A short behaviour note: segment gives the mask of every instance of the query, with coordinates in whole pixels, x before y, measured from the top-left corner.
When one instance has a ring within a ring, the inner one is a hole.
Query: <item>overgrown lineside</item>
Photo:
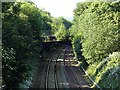
[[[41,10],[38,8],[36,6],[33,2],[26,2],[22,3],[18,2],[3,2],[2,5],[2,27],[3,25],[2,30],[2,45],[3,43],[2,51],[3,55],[2,56],[2,64],[3,76],[3,80],[2,84],[3,88],[7,89],[20,88],[28,88],[31,82],[33,75],[37,70],[37,66],[39,65],[42,55],[43,52],[42,47],[42,42],[46,40],[47,42],[50,39],[46,38],[50,35],[55,35],[57,38],[57,40],[61,40],[65,41],[69,40],[69,33],[67,32],[70,27],[71,27],[72,23],[62,17],[60,17],[56,18],[51,16],[50,13],[44,10]],[[53,46],[49,46],[45,49],[48,50],[48,54],[51,48],[56,48]]]
[[[120,17],[119,19],[120,13],[120,1],[116,2],[105,2],[98,1],[94,2],[86,2],[78,3],[77,6],[74,11],[74,18],[73,25],[70,29],[71,36],[73,37],[72,39],[74,51],[77,58],[85,64],[81,64],[85,67],[86,66],[87,71],[96,82],[97,83],[99,84],[101,88],[120,88],[119,86],[120,78],[119,80],[120,72],[120,56],[120,26],[119,28],[120,22]]]
[[[22,83],[24,84],[26,80],[30,79],[30,78],[39,62],[41,60],[40,56],[42,37],[41,39],[42,34],[46,28],[49,30],[50,25],[47,23],[51,21],[52,20],[48,17],[51,17],[49,13],[45,11],[41,10],[40,10],[31,2],[21,3],[13,2],[3,2],[2,5],[3,21],[2,19],[3,26],[2,30],[3,36],[2,40],[3,44],[2,66],[3,74],[3,79],[2,86],[7,89],[11,89],[20,87]]]
[[[120,72],[120,16],[120,1],[114,2],[116,1],[110,2],[102,2],[99,0],[92,2],[86,2],[78,3],[77,6],[74,10],[74,18],[73,23],[67,20],[62,17],[55,18],[51,16],[49,12],[42,10],[38,9],[33,2],[19,3],[21,2],[6,2],[2,3],[2,42],[3,46],[2,51],[2,61],[3,79],[2,86],[6,89],[13,89],[23,87],[29,87],[31,77],[33,77],[33,72],[35,72],[39,63],[40,63],[42,51],[42,41],[49,41],[49,36],[52,35],[56,36],[57,40],[66,41],[71,41],[75,55],[82,63],[81,65],[86,69],[88,73],[97,84],[102,88],[120,88],[119,83],[120,85],[120,78],[119,80]],[[44,50],[48,51],[55,46],[49,46]],[[95,87],[95,85],[92,86]]]

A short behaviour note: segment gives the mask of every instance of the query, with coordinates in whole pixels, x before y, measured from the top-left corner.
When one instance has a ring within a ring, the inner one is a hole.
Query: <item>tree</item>
[[[3,29],[2,27],[3,35],[2,41],[3,43],[3,57],[2,55],[3,61],[2,67],[3,71],[3,87],[4,85],[6,89],[11,89],[18,88],[22,82],[28,79],[31,74],[29,74],[33,71],[33,67],[35,67],[34,63],[39,61],[40,59],[41,61],[40,54],[41,48],[41,44],[42,38],[41,38],[43,27],[43,23],[46,27],[43,28],[47,28],[48,26],[48,25],[47,21],[51,21],[50,20],[49,16],[45,15],[42,15],[46,12],[42,12],[44,11],[38,9],[34,4],[34,3],[29,2],[23,3],[16,2],[8,3],[4,2],[2,6],[3,14]]]
[[[75,25],[77,28],[79,30],[77,31],[82,33],[82,37],[84,37],[81,39],[82,43],[83,51],[83,55],[84,55],[86,59],[99,60],[105,57],[109,54],[113,52],[118,50],[119,48],[119,33],[118,24],[119,19],[117,18],[119,14],[118,15],[119,9],[115,8],[118,7],[119,3],[120,2],[115,2],[111,3],[107,2],[92,2],[89,7],[78,17],[77,18],[77,22],[75,22]]]
[[[57,40],[69,40],[70,35],[69,34],[69,30],[68,30],[72,25],[73,24],[69,21],[68,21],[62,17],[58,17],[60,18],[53,18],[52,21],[52,25],[51,23],[52,29],[52,33],[56,35],[55,36],[59,39]]]

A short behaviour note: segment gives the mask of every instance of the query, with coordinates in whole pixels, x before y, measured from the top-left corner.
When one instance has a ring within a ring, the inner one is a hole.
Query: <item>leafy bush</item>
[[[109,54],[109,58],[107,58],[107,64],[105,65],[106,64],[101,64],[100,62],[100,66],[102,66],[101,70],[99,70],[99,73],[97,75],[95,81],[96,79],[96,83],[97,81],[99,85],[104,88],[118,88],[119,87],[120,89],[119,85],[120,79],[119,80],[120,72],[120,64],[119,66],[120,60],[120,52],[113,52],[110,56]],[[97,68],[96,71],[98,68],[97,66]]]
[[[82,54],[81,48],[82,50],[81,41],[81,34],[77,34],[73,39],[72,45],[73,47],[74,53],[77,58],[80,58]]]
[[[119,85],[120,78],[119,80],[120,72],[119,74],[120,70],[120,64],[119,66],[120,60],[120,52],[113,52],[113,53],[109,55],[110,56],[106,58],[100,62],[93,63],[93,64],[88,67],[87,71],[90,76],[96,81],[101,88],[120,88]]]

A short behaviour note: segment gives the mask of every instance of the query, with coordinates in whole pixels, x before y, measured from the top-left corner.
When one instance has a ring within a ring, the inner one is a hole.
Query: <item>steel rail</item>
[[[60,49],[57,55],[57,59],[56,57],[55,61],[56,59],[54,67],[54,72],[55,84],[55,88],[58,90],[59,86],[58,88],[58,82],[57,78],[56,69],[57,60],[59,56],[61,51],[61,50],[64,48]],[[48,83],[49,75],[50,65],[52,61],[52,58],[51,58],[48,63],[47,72],[45,84],[45,89],[47,90],[48,88]]]
[[[74,81],[75,79],[75,83],[79,86],[76,88],[80,88],[80,85],[76,78],[76,77],[72,69],[71,65],[70,64],[70,68]],[[68,47],[65,52],[66,54],[67,49],[71,49],[69,48],[71,47]],[[70,61],[69,59],[69,63],[72,63]],[[70,51],[71,51],[72,50],[70,50]],[[69,51],[68,50],[68,52],[69,52]]]
[[[100,86],[92,79],[82,66],[81,67],[84,72],[92,82],[94,85],[95,83],[95,86],[101,90],[102,90]]]

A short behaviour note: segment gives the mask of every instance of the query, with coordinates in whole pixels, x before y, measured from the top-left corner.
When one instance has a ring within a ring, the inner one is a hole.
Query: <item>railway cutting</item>
[[[48,89],[53,88],[59,90],[57,89],[64,88],[62,89],[66,88],[70,89],[71,88],[90,88],[89,83],[88,84],[84,76],[84,72],[80,69],[79,65],[75,59],[74,61],[74,56],[73,51],[71,45],[67,44],[65,44],[55,49],[50,53],[47,54],[49,55],[44,56],[43,60],[40,64],[38,68],[38,70],[34,78],[31,86],[30,89],[35,88],[41,88]]]

